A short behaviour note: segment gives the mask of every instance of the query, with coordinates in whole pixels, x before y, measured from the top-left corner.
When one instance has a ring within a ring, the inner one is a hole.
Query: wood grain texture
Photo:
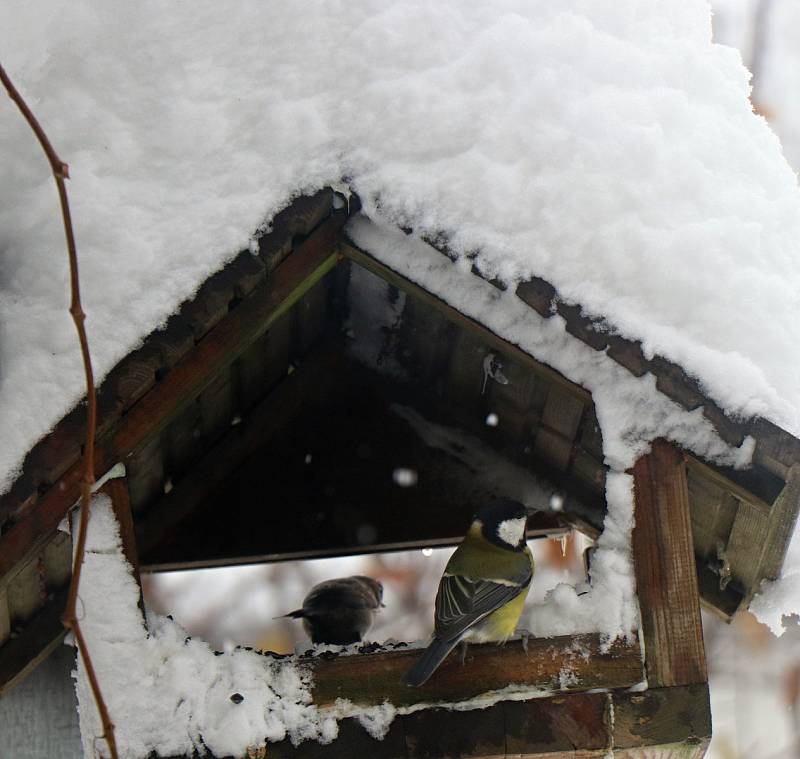
[[[712,731],[709,693],[706,683],[686,686],[652,689],[639,693],[615,694],[614,699],[614,749],[626,749],[619,755],[627,757],[651,757],[655,755],[649,747],[654,745],[667,746],[672,743],[671,752],[663,755],[670,757],[703,756],[698,751],[707,747]]]
[[[641,693],[599,693],[561,694],[524,701],[507,701],[483,708],[455,711],[435,707],[396,717],[384,741],[373,740],[354,718],[342,721],[338,738],[326,747],[311,741],[293,747],[288,739],[268,746],[268,759],[323,759],[327,757],[368,757],[378,759],[605,759],[612,756],[627,759],[702,759],[711,736],[707,687],[698,685],[658,689]]]
[[[637,589],[641,612],[648,682],[651,687],[682,685],[707,682],[707,674],[700,616],[699,597],[692,538],[685,464],[681,452],[666,441],[658,440],[653,443],[651,452],[638,460],[633,470],[635,485],[635,524],[632,541]]]
[[[564,692],[583,691],[594,688],[627,688],[643,680],[643,670],[638,640],[630,644],[616,643],[604,653],[599,634],[528,639],[526,651],[522,641],[513,639],[503,646],[487,644],[469,646],[464,665],[457,653],[451,654],[426,684],[416,689],[401,683],[401,677],[421,654],[420,650],[381,651],[367,656],[339,656],[328,659],[317,657],[306,663],[314,678],[313,692],[314,702],[321,705],[332,705],[339,697],[359,705],[376,705],[388,701],[397,706],[425,703],[464,701],[509,686]]]

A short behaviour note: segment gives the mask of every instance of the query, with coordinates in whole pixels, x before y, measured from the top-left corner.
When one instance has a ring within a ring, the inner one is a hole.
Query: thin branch
[[[69,176],[68,165],[59,158],[40,124],[0,64],[0,80],[35,134],[50,164],[58,190],[69,261],[71,288],[71,298],[70,311],[78,334],[84,369],[87,392],[87,407],[86,438],[83,456],[84,471],[81,486],[81,518],[70,589],[66,608],[62,620],[65,627],[73,632],[99,713],[106,741],[113,759],[118,757],[113,725],[100,689],[92,661],[76,615],[76,605],[85,550],[87,532],[91,506],[91,491],[94,480],[94,458],[96,419],[96,394],[88,342],[84,325],[85,315],[81,306],[77,255],[65,181]]]

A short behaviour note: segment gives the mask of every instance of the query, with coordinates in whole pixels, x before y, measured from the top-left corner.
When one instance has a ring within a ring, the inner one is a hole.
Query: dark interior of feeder
[[[580,398],[485,343],[466,326],[448,320],[433,306],[406,294],[356,264],[345,262],[327,275],[216,380],[175,422],[130,459],[127,467],[142,568],[160,569],[341,555],[458,543],[476,507],[491,497],[510,496],[548,507],[552,494],[561,512],[545,512],[531,520],[530,535],[557,535],[566,531],[565,515],[592,535],[600,529],[605,510],[601,439],[590,398]]]

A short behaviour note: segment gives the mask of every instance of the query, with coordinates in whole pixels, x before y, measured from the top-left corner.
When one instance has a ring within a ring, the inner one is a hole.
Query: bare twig
[[[86,539],[91,505],[91,489],[94,482],[94,456],[96,421],[96,397],[92,367],[85,327],[85,315],[81,307],[77,255],[65,182],[69,175],[68,165],[60,160],[40,124],[0,64],[0,78],[10,97],[16,104],[36,136],[50,164],[58,190],[69,260],[71,288],[70,313],[77,329],[83,362],[87,392],[87,407],[86,438],[83,456],[84,471],[81,486],[81,518],[70,589],[66,608],[62,620],[64,626],[72,631],[84,664],[103,727],[103,737],[106,741],[113,759],[118,757],[113,725],[100,689],[92,661],[76,615],[76,605],[85,550]]]

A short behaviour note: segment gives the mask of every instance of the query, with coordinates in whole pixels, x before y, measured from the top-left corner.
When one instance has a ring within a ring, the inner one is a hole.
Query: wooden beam
[[[463,314],[436,296],[402,276],[369,254],[355,246],[349,239],[342,237],[340,248],[343,255],[414,297],[433,307],[456,325],[473,333],[492,348],[529,368],[537,374],[565,389],[571,395],[584,402],[592,400],[589,391],[577,384],[570,381],[560,373],[548,366],[539,362],[516,345],[502,338],[475,320]]]
[[[686,467],[682,454],[675,446],[663,440],[653,442],[651,452],[637,460],[633,471],[635,487],[635,524],[632,541],[637,590],[641,612],[648,684],[652,687],[683,685],[707,682],[707,675],[690,519]]]
[[[424,703],[461,702],[508,687],[524,690],[571,692],[600,688],[627,688],[642,682],[644,675],[638,639],[628,644],[617,642],[605,651],[600,634],[583,635],[510,641],[504,645],[484,644],[468,646],[465,662],[461,663],[458,652],[451,653],[426,684],[416,689],[401,683],[401,677],[421,654],[421,650],[404,648],[367,654],[315,657],[300,661],[313,678],[313,702],[320,706],[333,705],[339,697],[359,706],[372,706],[388,702],[398,707]]]
[[[708,686],[703,683],[693,685],[651,689],[637,693],[620,693],[614,695],[614,756],[629,759],[700,759],[704,756],[712,735],[711,713]],[[657,753],[654,746],[662,747]]]
[[[383,742],[371,738],[355,718],[340,721],[338,738],[326,746],[309,740],[294,747],[288,739],[267,746],[269,759],[325,759],[329,757],[369,757],[375,759],[605,759],[612,756],[618,759],[702,759],[710,740],[711,728],[707,686],[697,685],[652,690],[641,693],[596,693],[562,694],[523,701],[504,701],[487,707],[463,711],[431,708],[395,717]]]
[[[101,476],[116,461],[121,461],[159,432],[206,387],[212,382],[217,373],[225,368],[332,268],[339,260],[336,250],[336,232],[345,219],[340,213],[323,223],[259,286],[200,340],[194,349],[177,362],[173,369],[142,398],[131,409],[96,447],[96,477]],[[0,578],[24,558],[36,540],[54,531],[66,513],[78,499],[82,467],[78,461],[38,501],[35,507],[0,537]]]
[[[36,668],[64,638],[65,632],[61,619],[66,605],[68,585],[65,585],[44,605],[18,633],[16,637],[9,639],[0,648],[0,698]]]

